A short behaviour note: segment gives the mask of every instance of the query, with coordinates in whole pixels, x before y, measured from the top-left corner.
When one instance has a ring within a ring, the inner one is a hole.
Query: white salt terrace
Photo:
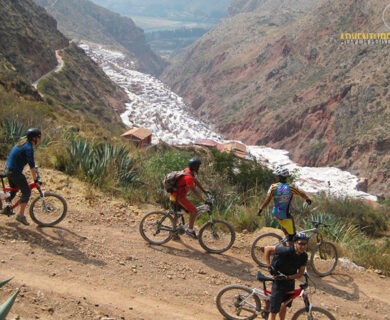
[[[164,84],[159,80],[149,75],[133,70],[135,64],[130,61],[120,52],[108,50],[99,45],[93,45],[83,43],[79,45],[97,63],[111,79],[125,90],[131,102],[126,104],[127,110],[121,116],[123,122],[130,127],[143,127],[153,132],[153,144],[160,140],[173,145],[190,144],[199,139],[211,139],[218,142],[224,142],[223,136],[210,129],[211,125],[204,123],[194,117],[190,112],[189,108],[184,104],[183,99],[174,93]],[[258,146],[247,146],[247,151],[260,162],[272,169],[282,165],[295,172],[297,186],[310,193],[325,192],[332,196],[358,198],[377,201],[376,197],[356,189],[358,178],[346,171],[330,167],[301,167],[291,161],[287,151]]]

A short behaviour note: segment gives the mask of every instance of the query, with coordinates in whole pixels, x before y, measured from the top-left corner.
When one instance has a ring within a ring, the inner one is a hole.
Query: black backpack
[[[179,179],[180,178],[183,176],[190,176],[192,175],[183,171],[185,170],[181,171],[174,171],[167,174],[163,182],[165,190],[169,193],[171,193],[177,190],[177,186],[176,186]]]

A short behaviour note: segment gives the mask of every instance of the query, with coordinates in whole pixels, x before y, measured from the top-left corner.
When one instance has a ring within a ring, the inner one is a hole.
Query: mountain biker
[[[36,128],[31,128],[26,131],[26,136],[22,137],[16,145],[12,149],[7,159],[5,170],[11,188],[19,188],[22,194],[19,201],[20,207],[20,211],[15,219],[25,225],[29,225],[24,214],[26,206],[31,195],[31,191],[25,175],[23,174],[23,170],[26,164],[29,164],[32,176],[36,183],[41,183],[37,178],[35,164],[33,147],[37,145],[41,138],[41,131]],[[17,191],[11,191],[11,201],[15,196]]]
[[[279,313],[279,319],[284,320],[285,318],[287,307],[291,307],[292,301],[288,304],[283,303],[291,296],[285,293],[294,290],[295,286],[295,279],[297,279],[304,275],[306,265],[308,260],[308,256],[306,252],[309,238],[305,233],[297,233],[293,239],[293,246],[268,246],[264,248],[266,262],[272,276],[276,279],[278,279],[277,275],[281,273],[285,275],[285,279],[277,280],[273,281],[271,297],[270,298],[270,320],[275,320],[278,313]],[[270,263],[270,255],[274,253],[274,257]]]
[[[278,222],[282,228],[284,234],[289,236],[289,242],[292,246],[292,240],[295,233],[295,224],[293,218],[289,212],[289,207],[292,200],[294,194],[301,196],[310,205],[312,202],[307,195],[303,191],[292,185],[286,182],[290,174],[288,169],[283,167],[278,167],[274,173],[277,178],[277,183],[272,184],[267,192],[267,196],[257,213],[259,216],[266,206],[268,205],[272,198],[274,198],[273,214],[275,218]]]
[[[189,191],[193,192],[195,196],[203,202],[206,200],[203,198],[198,190],[198,187],[206,196],[208,192],[204,189],[198,180],[195,176],[198,172],[202,161],[198,158],[191,158],[188,163],[188,167],[183,171],[189,175],[184,175],[179,178],[176,185],[177,190],[171,193],[170,199],[174,204],[178,204],[188,212],[190,213],[189,224],[186,234],[190,236],[195,239],[198,239],[195,230],[193,229],[197,214],[197,210],[195,206],[188,200],[186,196]]]

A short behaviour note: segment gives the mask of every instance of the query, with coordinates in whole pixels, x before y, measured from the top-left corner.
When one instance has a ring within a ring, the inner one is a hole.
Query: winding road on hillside
[[[60,72],[64,66],[64,62],[60,54],[60,51],[63,49],[59,50],[61,49],[55,51],[56,57],[58,63],[56,67],[50,71],[40,77],[39,79],[32,83],[32,86],[36,89],[39,82],[40,81],[45,78],[48,77],[51,73],[56,72]]]
[[[144,213],[155,208],[145,204],[142,208],[125,204],[122,200],[110,197],[93,190],[90,186],[56,171],[41,169],[45,189],[60,193],[67,199],[69,207],[68,217],[56,228],[38,228],[33,224],[27,227],[15,222],[14,217],[0,216],[0,280],[15,278],[0,290],[0,304],[19,287],[21,291],[9,315],[9,319],[43,319],[47,320],[76,319],[186,320],[223,320],[215,306],[214,298],[220,288],[234,283],[258,285],[254,279],[257,269],[250,258],[249,247],[256,234],[238,234],[234,247],[225,254],[215,255],[205,253],[196,241],[184,236],[181,241],[172,241],[163,246],[149,246],[138,234],[138,224]],[[333,275],[325,278],[313,278],[316,287],[311,289],[313,304],[328,309],[339,319],[390,319],[390,279],[369,271],[359,272],[338,267]],[[294,310],[303,305],[300,300],[292,306]],[[291,318],[291,311],[286,319]]]

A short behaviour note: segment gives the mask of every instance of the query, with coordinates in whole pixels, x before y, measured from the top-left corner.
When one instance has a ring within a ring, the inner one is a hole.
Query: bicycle
[[[312,238],[316,234],[316,245],[310,251],[310,259],[309,263],[315,273],[321,277],[331,274],[337,265],[338,257],[337,247],[332,242],[324,241],[322,235],[319,231],[320,225],[327,228],[330,226],[318,221],[311,221],[314,227],[314,228],[299,232],[308,234],[309,238]],[[271,246],[286,245],[288,241],[288,236],[283,238],[279,235],[275,233],[270,232],[262,234],[255,239],[251,247],[251,255],[253,260],[261,267],[267,267],[265,260],[264,251],[264,246]]]
[[[40,195],[32,201],[29,208],[29,213],[32,220],[38,225],[44,227],[53,226],[59,223],[65,218],[67,211],[67,204],[65,199],[60,195],[54,193],[42,191],[40,183],[32,182],[28,184],[31,190],[36,188]],[[19,203],[12,204],[9,191],[19,191],[18,188],[5,187],[4,179],[6,175],[1,173],[0,177],[2,185],[2,190],[1,194],[4,199],[5,204],[4,211],[3,208],[2,201],[0,196],[0,208],[2,215],[10,216],[15,214],[14,209],[18,207]],[[36,167],[37,180],[40,181],[40,177],[38,169]]]
[[[185,233],[185,229],[187,226],[184,219],[184,213],[179,211],[181,206],[174,205],[172,210],[167,212],[161,211],[153,211],[146,214],[142,219],[139,226],[139,230],[142,237],[148,242],[152,244],[161,245],[166,243],[171,240],[173,236],[178,236]],[[199,231],[198,238],[201,247],[208,252],[213,253],[221,253],[227,251],[233,244],[235,240],[235,232],[232,226],[227,222],[223,220],[215,219],[212,216],[212,208],[215,200],[209,195],[205,204],[198,206],[197,209],[198,214],[197,218],[206,213],[209,215],[209,221],[202,225]],[[178,225],[175,221],[179,221]]]
[[[275,279],[267,277],[258,272],[256,279],[263,282],[263,290],[255,288],[252,289],[246,286],[240,285],[230,285],[223,288],[219,291],[216,297],[216,304],[219,311],[224,317],[230,320],[249,320],[254,319],[259,315],[261,315],[263,319],[268,319],[270,311],[269,306],[271,291],[266,289],[266,281],[272,281],[285,278],[286,276],[281,274]],[[309,277],[306,271],[305,274],[305,283],[300,284],[300,289],[295,289],[286,293],[290,296],[286,302],[286,305],[298,297],[303,299],[305,306],[294,313],[291,320],[308,319],[312,320],[317,319],[324,319],[335,320],[335,317],[328,311],[320,307],[311,306],[308,294],[305,290],[308,288],[308,281]]]

